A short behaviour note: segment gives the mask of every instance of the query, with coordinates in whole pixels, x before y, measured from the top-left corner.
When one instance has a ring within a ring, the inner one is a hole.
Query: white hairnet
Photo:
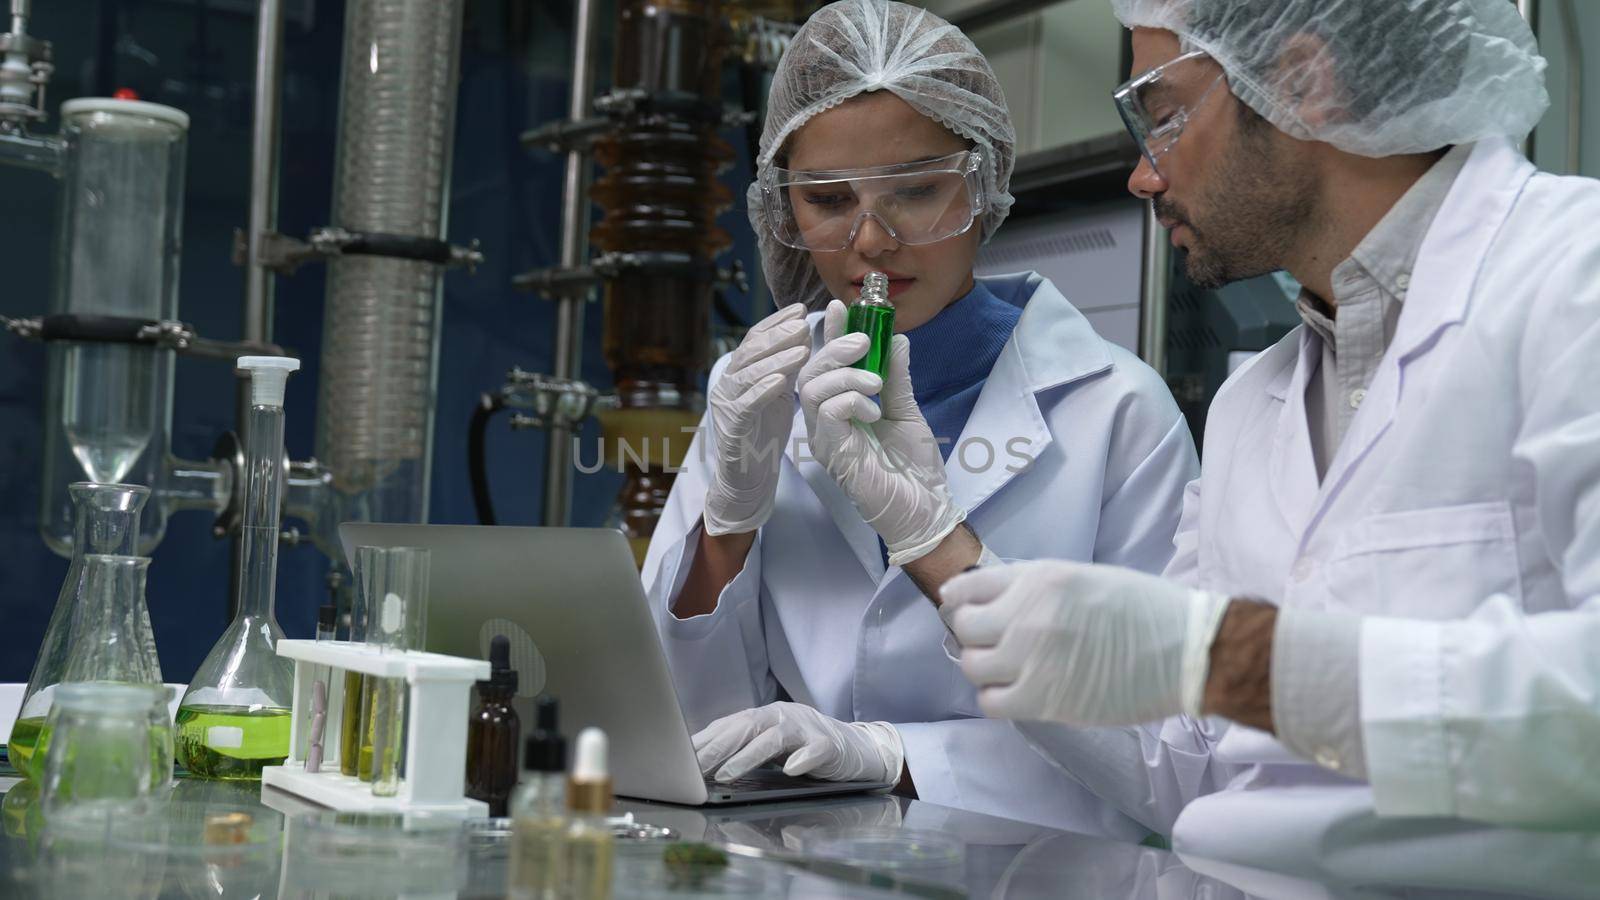
[[[1373,157],[1425,152],[1497,135],[1519,140],[1530,132],[1549,105],[1543,75],[1546,66],[1530,29],[1509,0],[1112,0],[1116,15],[1126,27],[1156,27],[1177,33],[1188,49],[1204,50],[1224,68],[1234,95],[1274,125],[1294,138],[1325,142],[1347,152]],[[1306,73],[1325,69],[1337,76],[1339,90],[1331,96],[1313,90]]]
[[[819,9],[799,30],[774,73],[756,169],[758,177],[748,190],[749,218],[757,237],[768,284],[779,307],[799,301],[820,309],[830,297],[807,252],[778,243],[766,226],[760,183],[791,135],[814,116],[855,96],[885,89],[982,150],[981,174],[986,208],[980,224],[985,241],[1004,220],[1014,200],[1008,190],[1015,157],[1015,134],[1000,84],[986,59],[960,30],[924,9],[888,0],[843,0]]]

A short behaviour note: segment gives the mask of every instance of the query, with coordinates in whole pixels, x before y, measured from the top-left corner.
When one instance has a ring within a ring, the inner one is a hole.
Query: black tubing
[[[374,232],[355,232],[352,241],[341,248],[343,255],[368,255],[421,261],[444,265],[451,262],[451,249],[448,242],[438,239]]]
[[[146,328],[158,324],[155,320],[101,315],[65,314],[56,314],[42,317],[40,339],[47,341],[153,344],[157,342],[157,336],[141,334]]]
[[[468,435],[469,474],[475,509],[481,525],[497,525],[488,480],[486,454],[486,434],[488,425],[495,414],[504,408],[505,404],[498,394],[483,393],[480,397],[470,419]]]

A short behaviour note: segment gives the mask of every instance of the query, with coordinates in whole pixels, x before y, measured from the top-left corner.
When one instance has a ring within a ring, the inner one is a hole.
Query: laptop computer
[[[585,726],[596,726],[608,733],[613,784],[618,795],[693,806],[788,799],[886,789],[887,784],[830,782],[788,776],[768,766],[733,784],[718,784],[700,774],[688,730],[629,545],[619,530],[607,529],[345,523],[339,528],[347,560],[358,546],[413,546],[431,549],[430,595],[425,644],[431,652],[485,659],[493,635],[507,634],[520,681],[515,707],[526,731],[533,720],[533,698],[545,691],[559,699],[562,732],[570,739]]]

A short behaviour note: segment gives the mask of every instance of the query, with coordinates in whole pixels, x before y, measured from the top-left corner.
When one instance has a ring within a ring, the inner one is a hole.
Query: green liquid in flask
[[[31,717],[16,721],[7,744],[7,752],[14,767],[28,779],[36,782],[43,781],[46,755],[50,744],[51,729],[47,726],[45,717]],[[152,758],[152,781],[159,785],[170,773],[165,768],[171,764],[167,754],[166,742],[170,739],[170,732],[158,726],[152,726],[150,732],[150,747]]]
[[[227,780],[258,780],[265,766],[281,765],[288,756],[291,722],[290,710],[280,708],[254,708],[231,706],[194,706],[181,708],[177,716],[177,757],[192,774],[203,778]]]
[[[14,724],[6,746],[11,765],[28,779],[38,780],[39,774],[33,766],[37,751],[43,748],[44,742],[40,740],[44,730],[45,716],[18,719]]]
[[[848,307],[847,324],[847,333],[867,333],[872,343],[866,354],[854,367],[874,372],[881,377],[886,377],[891,343],[894,332],[894,306],[857,303]]]

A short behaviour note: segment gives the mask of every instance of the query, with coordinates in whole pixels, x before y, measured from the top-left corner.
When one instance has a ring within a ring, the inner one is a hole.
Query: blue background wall
[[[547,301],[509,289],[512,275],[557,259],[561,160],[521,148],[516,137],[528,127],[566,115],[573,3],[518,0],[467,0],[449,224],[452,240],[480,239],[489,261],[473,276],[454,271],[446,277],[430,518],[439,523],[475,523],[467,471],[466,424],[479,393],[498,387],[510,366],[548,372],[554,319]],[[179,314],[206,335],[232,340],[241,330],[242,272],[230,262],[232,232],[246,221],[255,24],[253,0],[53,0],[35,4],[32,34],[54,41],[57,70],[51,86],[52,121],[60,100],[133,88],[144,99],[181,108],[191,115]],[[44,347],[0,334],[0,681],[26,681],[67,564],[47,550],[36,532],[45,371]],[[344,4],[338,0],[288,0],[279,229],[301,237],[329,220]],[[150,571],[148,598],[165,677],[186,681],[226,624],[229,547],[211,537],[209,514],[174,514]],[[0,315],[41,314],[49,303],[55,186],[46,176],[0,168]],[[274,338],[305,362],[286,399],[288,450],[296,460],[312,455],[324,284],[320,266],[278,280]],[[178,360],[172,451],[185,458],[206,458],[218,434],[234,427],[232,371],[226,363]],[[502,421],[491,432],[487,451],[498,517],[502,524],[538,524],[544,452],[542,432],[510,433]],[[326,559],[308,545],[282,550],[276,613],[289,636],[309,636],[325,592]],[[574,525],[604,525],[621,481],[615,473],[576,476]],[[584,376],[602,387],[611,385],[601,357],[600,307],[592,304],[585,325]],[[755,261],[742,208],[734,208],[723,219],[748,267]],[[611,5],[602,3],[597,82],[609,82]],[[725,177],[741,202],[749,168],[743,158]],[[732,305],[747,316],[750,298],[732,297]],[[730,141],[743,152],[743,134],[729,134]]]

